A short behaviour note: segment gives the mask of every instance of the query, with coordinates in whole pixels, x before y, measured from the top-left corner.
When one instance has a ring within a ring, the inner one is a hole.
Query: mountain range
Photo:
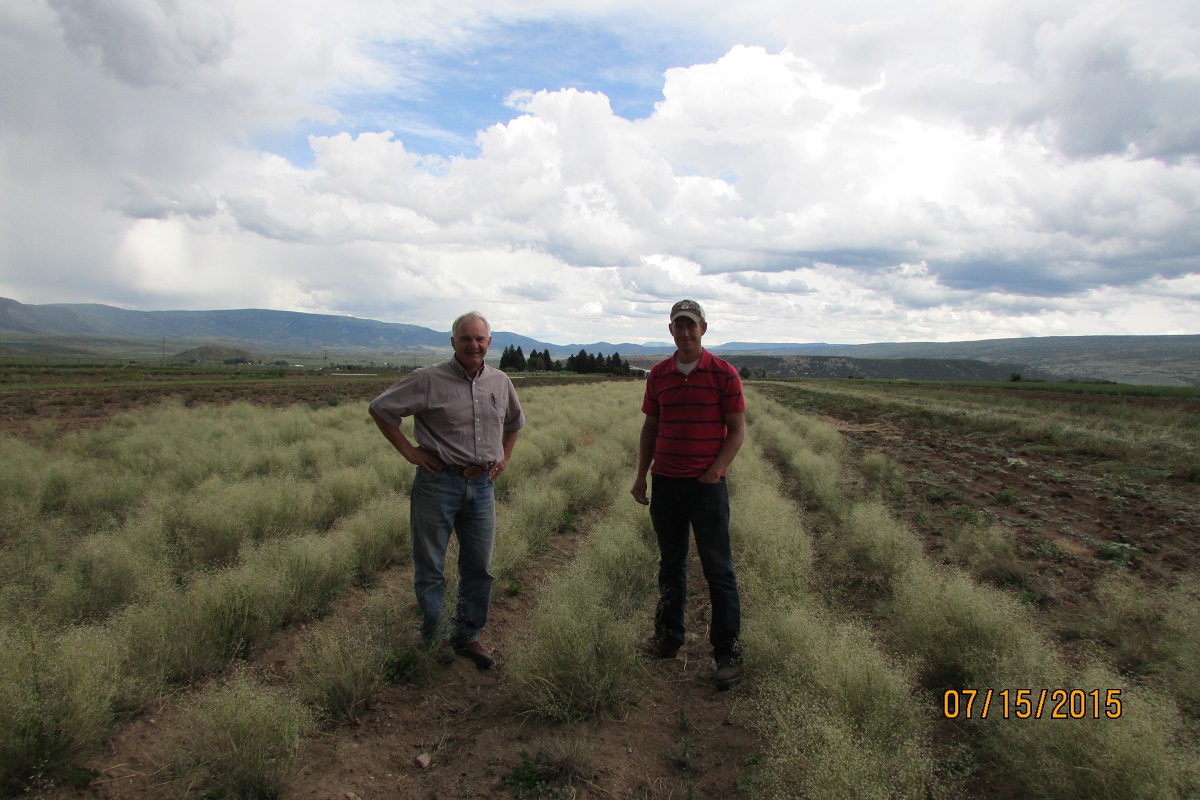
[[[198,311],[134,311],[101,304],[26,304],[0,297],[0,356],[58,358],[161,358],[198,347],[216,345],[245,349],[265,360],[307,358],[319,353],[337,360],[402,363],[409,359],[426,361],[449,353],[449,333],[415,325],[331,315],[258,309]],[[789,376],[811,375],[899,378],[1003,379],[1014,372],[1028,378],[1094,380],[1153,385],[1200,386],[1200,335],[1061,336],[993,339],[977,341],[880,343],[853,345],[823,343],[733,342],[708,348],[734,363],[763,374]],[[645,366],[673,351],[671,342],[644,344],[599,342],[559,345],[512,332],[494,331],[492,348],[496,356],[507,346],[550,351],[552,358],[563,359],[578,352],[618,354],[632,363]]]

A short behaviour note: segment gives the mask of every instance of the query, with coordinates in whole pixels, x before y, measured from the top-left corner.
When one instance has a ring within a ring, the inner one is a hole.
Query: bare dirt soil
[[[508,593],[498,586],[485,639],[500,661],[495,669],[483,673],[462,659],[433,668],[425,680],[389,686],[358,724],[326,730],[307,744],[302,771],[284,797],[371,800],[378,798],[508,798],[522,796],[513,782],[525,754],[566,753],[575,778],[571,789],[542,784],[529,788],[525,797],[648,798],[723,798],[756,796],[750,780],[765,746],[750,727],[755,713],[745,686],[722,692],[715,691],[706,637],[708,594],[694,558],[689,591],[689,640],[677,660],[646,664],[622,716],[568,727],[514,713],[503,665],[547,578],[570,559],[589,528],[584,519],[519,576],[524,592]],[[984,441],[946,430],[879,420],[859,411],[829,416],[859,452],[881,451],[903,467],[907,489],[894,506],[921,534],[931,558],[949,558],[943,529],[966,514],[993,515],[1015,531],[1025,589],[1048,630],[1057,634],[1067,650],[1086,633],[1096,580],[1109,570],[1128,569],[1150,585],[1168,586],[1179,573],[1195,573],[1200,552],[1200,485],[1175,478],[1145,484],[1108,477],[1103,465],[1087,457],[1044,452],[1017,442]],[[191,404],[242,401],[281,406],[299,402],[314,406],[364,402],[387,386],[387,379],[326,377],[205,387],[96,387],[6,389],[0,392],[0,433],[44,438],[101,425],[122,411],[149,407],[173,396]],[[122,729],[86,766],[100,774],[86,789],[49,791],[46,796],[70,798],[199,798],[204,792],[170,771],[166,753],[178,733],[178,698],[171,698]],[[299,632],[290,630],[249,665],[270,680],[286,678]],[[411,582],[411,567],[390,570],[382,579],[402,592]],[[355,593],[339,603],[336,614],[355,614],[364,597]],[[1004,797],[1002,785],[970,782],[981,796]],[[1127,545],[1107,560],[1096,554],[1107,544]],[[646,607],[647,632],[653,608]]]

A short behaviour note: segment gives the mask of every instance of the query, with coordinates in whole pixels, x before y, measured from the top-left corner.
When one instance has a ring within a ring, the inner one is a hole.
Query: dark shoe
[[[639,650],[643,655],[652,659],[672,659],[676,658],[680,646],[665,641],[657,635],[653,635],[641,641],[638,646]]]
[[[717,661],[717,669],[715,675],[715,680],[718,690],[727,690],[741,682],[743,675],[743,669],[740,660],[733,657],[725,657]]]
[[[478,641],[472,641],[464,643],[453,645],[453,649],[456,654],[473,662],[478,669],[483,670],[489,670],[494,664],[494,659],[483,647]]]

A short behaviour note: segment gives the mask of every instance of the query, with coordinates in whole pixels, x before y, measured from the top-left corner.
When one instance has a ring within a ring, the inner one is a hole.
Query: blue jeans
[[[451,643],[458,645],[476,640],[487,621],[493,577],[489,570],[495,535],[495,506],[493,482],[486,474],[472,479],[449,472],[431,474],[419,469],[412,485],[410,505],[410,521],[414,566],[414,586],[417,601],[422,614],[421,635],[427,639],[435,638],[442,617],[445,591],[445,559],[451,531],[457,535],[459,543],[458,574],[458,602],[452,619],[456,627],[451,634]]]
[[[729,530],[730,511],[727,485],[723,477],[717,484],[704,484],[695,479],[670,478],[652,474],[650,513],[660,549],[659,600],[655,615],[655,632],[665,643],[682,646],[685,638],[685,606],[687,590],[687,567],[690,533],[694,531],[697,550],[708,586],[712,611],[710,637],[714,658],[739,655],[738,641],[740,634],[740,599],[732,559]]]

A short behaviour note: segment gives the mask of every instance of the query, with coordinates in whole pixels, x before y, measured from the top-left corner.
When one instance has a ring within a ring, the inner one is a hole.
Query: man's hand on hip
[[[445,465],[437,455],[431,451],[418,446],[405,456],[410,462],[426,472],[435,473],[442,471]]]

